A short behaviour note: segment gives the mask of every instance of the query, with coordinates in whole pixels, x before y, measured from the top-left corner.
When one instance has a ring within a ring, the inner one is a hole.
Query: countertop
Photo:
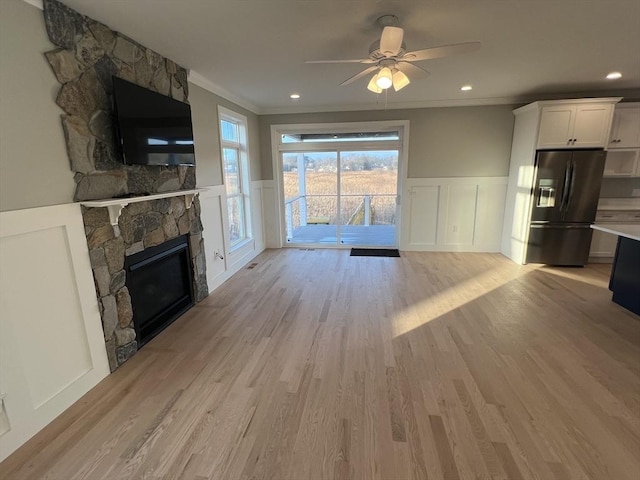
[[[590,228],[597,230],[616,235],[631,239],[633,240],[640,241],[640,224],[592,224]]]
[[[597,209],[598,211],[611,210],[615,210],[619,211],[626,210],[640,210],[640,197],[635,197],[631,198],[600,198]]]

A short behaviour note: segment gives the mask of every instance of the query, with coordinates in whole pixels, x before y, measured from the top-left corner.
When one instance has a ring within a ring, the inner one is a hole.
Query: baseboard
[[[211,294],[225,282],[244,267],[252,260],[265,250],[263,245],[261,249],[257,248],[250,250],[235,260],[231,266],[225,271],[209,280],[208,286],[209,290],[209,294]]]
[[[410,244],[401,249],[403,251],[430,252],[442,252],[473,253],[500,253],[500,245],[442,245],[430,244]]]
[[[602,257],[596,256],[598,257],[589,257],[588,259],[588,263],[605,264],[612,264],[613,262],[613,257]]]

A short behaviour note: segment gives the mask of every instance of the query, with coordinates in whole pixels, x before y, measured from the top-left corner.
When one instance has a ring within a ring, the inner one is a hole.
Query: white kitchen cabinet
[[[592,238],[589,256],[590,262],[601,263],[611,263],[615,254],[618,236],[613,234],[594,229]],[[596,224],[609,227],[614,229],[631,225],[640,225],[640,210],[608,210],[598,210],[595,220]],[[614,200],[619,202],[619,198]]]
[[[563,103],[556,105],[543,106],[541,111],[538,141],[537,145],[539,149],[582,148],[591,148],[604,147],[608,142],[613,110],[613,103],[599,103],[577,104]]]
[[[640,177],[640,148],[634,149],[610,149],[607,151],[607,155],[603,177],[605,178],[624,177]]]
[[[609,149],[628,148],[640,148],[640,103],[628,103],[626,104],[617,104],[614,112],[611,133],[608,146]]]
[[[617,244],[617,236],[609,233],[596,230],[594,230],[593,233],[589,255],[590,259],[590,262],[601,263],[611,263],[614,256]]]

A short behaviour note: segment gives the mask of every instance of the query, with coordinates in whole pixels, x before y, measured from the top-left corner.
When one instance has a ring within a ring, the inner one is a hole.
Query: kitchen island
[[[640,316],[640,225],[625,225],[593,224],[593,229],[619,236],[610,278],[609,289],[613,292],[612,301]]]

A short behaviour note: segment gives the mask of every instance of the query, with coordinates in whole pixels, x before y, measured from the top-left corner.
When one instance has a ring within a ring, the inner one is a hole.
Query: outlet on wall
[[[632,197],[640,197],[640,189],[633,189],[632,192]]]

